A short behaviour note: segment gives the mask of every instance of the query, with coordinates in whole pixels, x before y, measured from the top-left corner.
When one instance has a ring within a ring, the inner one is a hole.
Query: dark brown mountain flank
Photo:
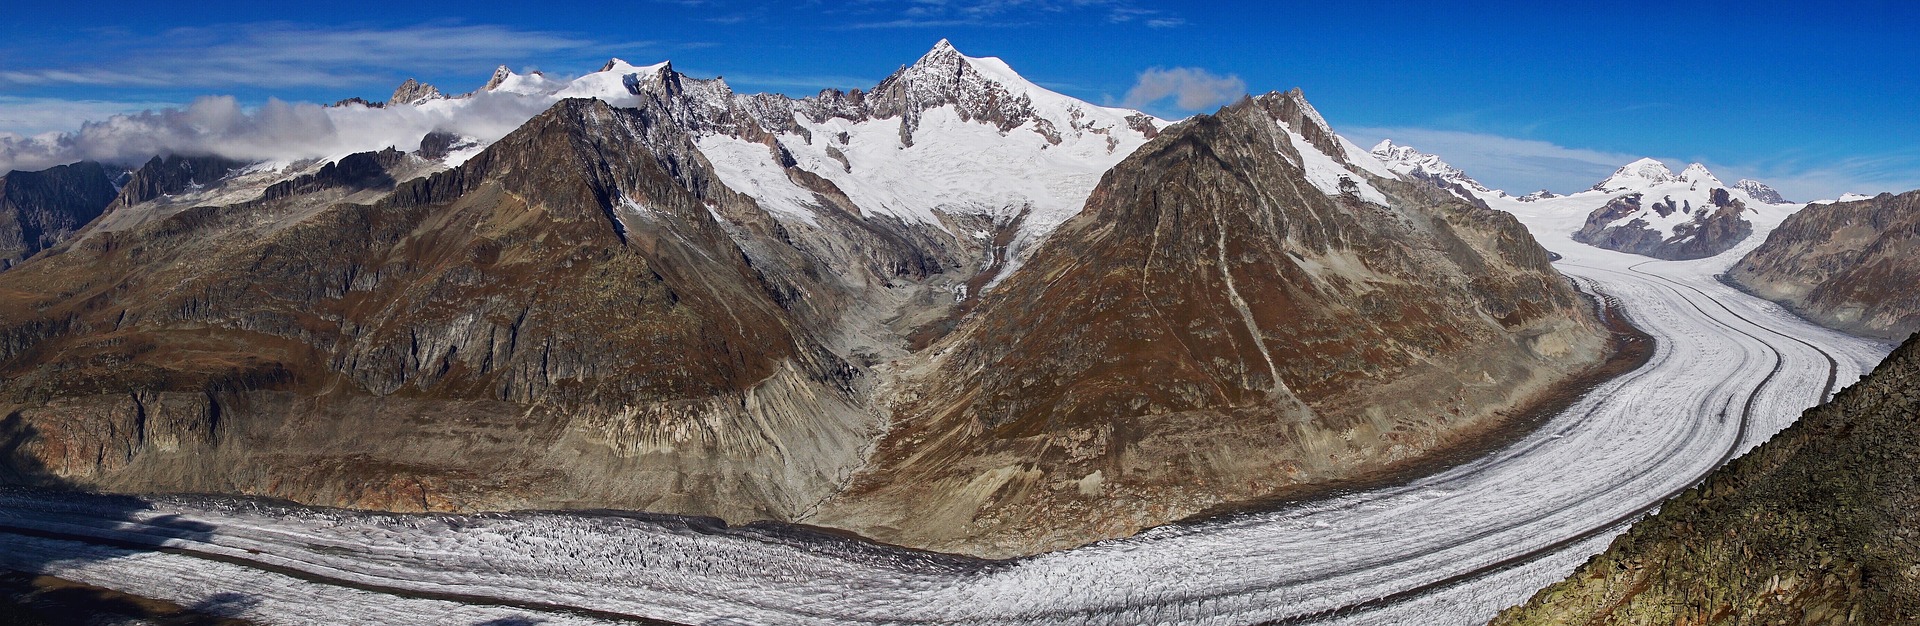
[[[1647,199],[1638,193],[1621,196],[1591,213],[1582,229],[1571,236],[1576,241],[1607,249],[1638,254],[1664,260],[1686,260],[1710,257],[1730,249],[1752,234],[1753,225],[1743,217],[1748,208],[1722,188],[1713,188],[1709,196],[1712,205],[1699,207],[1676,206],[1671,198]],[[1664,233],[1649,226],[1645,220],[1637,218],[1622,224],[1620,220],[1641,210],[1643,202],[1651,202],[1654,213],[1664,218],[1676,212],[1693,210],[1694,219],[1674,226],[1671,233]]]
[[[1818,323],[1855,334],[1896,340],[1920,330],[1920,190],[1897,195],[1885,194],[1866,200],[1807,206],[1776,228],[1764,243],[1741,259],[1728,273],[1729,280],[1759,296],[1779,302]]]
[[[627,77],[634,108],[567,99],[455,168],[437,162],[454,139],[430,136],[414,154],[389,149],[286,170],[176,157],[148,163],[107,213],[68,242],[0,275],[0,451],[8,482],[63,482],[114,491],[196,491],[269,495],[310,503],[399,510],[603,507],[826,524],[913,546],[992,555],[1022,554],[1122,535],[1224,504],[1384,468],[1492,428],[1549,387],[1601,360],[1603,331],[1526,232],[1507,215],[1464,204],[1437,190],[1344,170],[1342,145],[1298,93],[1267,95],[1172,129],[1108,175],[1083,212],[982,300],[988,282],[1019,260],[1009,248],[1025,214],[985,206],[941,213],[937,225],[863,211],[834,181],[796,166],[787,145],[797,119],[901,119],[904,150],[917,112],[955,105],[974,121],[1041,133],[1031,104],[965,70],[948,77],[945,45],[874,92],[829,92],[807,100],[732,95],[722,82],[687,79],[669,70]],[[697,141],[718,134],[764,146],[790,183],[812,193],[808,219],[783,219],[723,183]],[[1347,172],[1338,192],[1327,168]]]
[[[1391,207],[1322,192],[1309,183],[1303,154],[1326,154],[1295,144],[1314,135],[1289,129],[1318,126],[1298,92],[1261,96],[1171,127],[1106,175],[1081,214],[1065,224],[957,330],[932,346],[893,398],[894,427],[847,491],[828,503],[818,520],[909,545],[1000,555],[1067,547],[1188,516],[1217,504],[1275,494],[1304,483],[1349,476],[1420,455],[1464,432],[1489,426],[1553,383],[1601,360],[1601,334],[1564,279],[1549,268],[1547,255],[1511,216],[1467,204],[1426,186],[1375,179],[1393,199]]]
[[[0,177],[0,270],[4,270],[32,255],[64,240],[104,211],[116,193],[107,170],[100,163],[82,162],[35,172],[13,172]]]
[[[1714,473],[1702,484],[1663,506],[1659,514],[1641,522],[1565,580],[1538,592],[1527,605],[1503,612],[1494,624],[1702,624],[1920,624],[1920,617],[1920,449],[1920,340],[1910,339],[1871,374],[1749,454]]]
[[[267,494],[311,502],[406,510],[581,505],[627,507],[748,518],[789,517],[839,483],[875,426],[849,405],[849,367],[791,327],[776,290],[733,242],[715,215],[746,210],[751,202],[694,176],[700,156],[658,109],[613,109],[598,101],[568,100],[535,119],[461,167],[395,186],[371,204],[333,203],[324,188],[379,183],[382,155],[369,155],[294,181],[287,196],[271,188],[255,202],[193,208],[82,239],[63,254],[6,273],[0,281],[0,404],[9,454],[31,456],[70,480],[114,490],[194,490]]]

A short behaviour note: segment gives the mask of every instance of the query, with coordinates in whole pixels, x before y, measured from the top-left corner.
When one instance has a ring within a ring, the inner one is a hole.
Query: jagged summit
[[[1469,195],[1480,197],[1506,197],[1504,192],[1489,188],[1446,162],[1436,155],[1424,153],[1412,147],[1395,144],[1390,138],[1378,143],[1370,152],[1372,156],[1386,164],[1389,171],[1429,181],[1449,190],[1454,185],[1458,185]]]
[[[393,105],[417,105],[432,101],[447,98],[437,88],[430,84],[420,82],[413,78],[407,78],[394,92],[386,104]]]
[[[1758,200],[1772,204],[1779,204],[1789,202],[1777,190],[1762,182],[1751,179],[1740,179],[1733,185],[1737,188]]]
[[[482,87],[480,91],[493,91],[501,86],[506,80],[514,75],[514,74],[507,65],[500,65],[496,69],[491,77]]]

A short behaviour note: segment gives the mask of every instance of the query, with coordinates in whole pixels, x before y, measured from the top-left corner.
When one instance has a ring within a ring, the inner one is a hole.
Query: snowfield
[[[308,508],[240,498],[194,497],[130,498],[0,491],[0,567],[41,572],[267,623],[593,623],[653,619],[686,624],[1246,624],[1262,622],[1364,624],[1477,624],[1565,575],[1632,522],[1730,458],[1757,445],[1875,365],[1892,347],[1816,327],[1771,304],[1722,285],[1714,277],[1766,237],[1787,211],[1757,210],[1755,235],[1728,253],[1697,261],[1664,262],[1572,243],[1586,212],[1556,202],[1507,203],[1545,246],[1564,257],[1556,265],[1586,290],[1612,300],[1658,344],[1647,365],[1604,384],[1522,439],[1488,456],[1408,484],[1340,495],[1277,510],[1149,530],[1137,536],[1008,562],[988,562],[907,551],[801,530],[758,525],[728,529],[710,520],[612,512],[394,515]]]

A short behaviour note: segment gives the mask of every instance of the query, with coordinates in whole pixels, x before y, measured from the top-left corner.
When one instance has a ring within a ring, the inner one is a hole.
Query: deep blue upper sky
[[[1550,2],[1482,2],[1469,9],[1429,2],[1177,3],[1140,0],[859,0],[831,3],[702,0],[635,2],[617,10],[478,0],[440,6],[395,2],[365,13],[360,5],[202,1],[189,10],[153,2],[32,3],[0,22],[0,132],[30,134],[75,128],[81,121],[221,93],[255,104],[270,98],[328,103],[351,95],[380,100],[410,75],[457,94],[481,85],[496,64],[568,75],[592,71],[612,55],[640,64],[669,59],[684,73],[726,76],[737,90],[807,94],[823,87],[868,87],[945,36],[969,56],[999,56],[1036,83],[1097,103],[1135,105],[1174,118],[1216,106],[1222,89],[1264,92],[1300,86],[1337,129],[1365,145],[1385,136],[1438,154],[1494,186],[1520,192],[1544,186],[1566,191],[1585,186],[1635,156],[1706,162],[1724,179],[1760,177],[1799,199],[1920,186],[1920,2],[1823,3],[1670,2],[1569,9]],[[1192,68],[1167,88],[1176,94],[1151,103],[1127,96],[1149,68]]]

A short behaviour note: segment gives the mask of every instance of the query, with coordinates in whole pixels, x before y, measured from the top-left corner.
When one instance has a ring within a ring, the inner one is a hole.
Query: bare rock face
[[[0,270],[4,270],[40,251],[60,243],[104,211],[116,193],[106,168],[96,162],[82,162],[35,172],[12,172],[0,177]]]
[[[1710,195],[1711,206],[1696,207],[1676,202],[1669,198],[1651,199],[1637,193],[1620,196],[1590,213],[1584,227],[1573,235],[1573,240],[1607,249],[1638,254],[1664,260],[1684,260],[1710,257],[1732,248],[1752,234],[1753,225],[1743,217],[1747,209],[1741,201],[1733,198],[1723,188],[1714,188]],[[1651,226],[1643,210],[1643,206],[1662,219],[1673,217],[1684,219],[1666,231]]]
[[[1810,205],[1791,216],[1769,235],[1766,241],[1735,264],[1726,277],[1756,295],[1779,302],[1816,322],[1840,330],[1872,337],[1899,339],[1920,330],[1920,190],[1897,195],[1885,194],[1866,200]]]
[[[1086,206],[931,353],[894,401],[893,428],[850,487],[825,506],[817,522],[858,530],[888,542],[998,556],[1069,547],[1189,516],[1217,504],[1271,495],[1304,483],[1351,475],[1417,455],[1458,433],[1485,426],[1551,382],[1600,360],[1601,342],[1591,317],[1525,230],[1508,215],[1465,204],[1421,185],[1375,180],[1395,195],[1392,207],[1324,193],[1307,183],[1301,153],[1284,130],[1313,120],[1294,93],[1263,96],[1173,126],[1107,174]]]
[[[157,156],[135,170],[108,207],[108,212],[196,188],[214,184],[234,171],[244,167],[243,163],[219,157],[196,157],[177,155]]]
[[[1920,341],[1910,339],[1871,374],[1744,457],[1714,472],[1703,484],[1662,505],[1659,514],[1642,521],[1566,579],[1538,592],[1527,604],[1502,612],[1494,625],[1553,624],[1619,625],[1640,624],[1909,624],[1920,622],[1920,545],[1912,538],[1920,529],[1920,474],[1913,461],[1920,451]]]
[[[390,105],[403,104],[419,104],[434,100],[445,99],[445,95],[432,85],[419,82],[412,78],[408,78],[396,89],[386,104]]]

